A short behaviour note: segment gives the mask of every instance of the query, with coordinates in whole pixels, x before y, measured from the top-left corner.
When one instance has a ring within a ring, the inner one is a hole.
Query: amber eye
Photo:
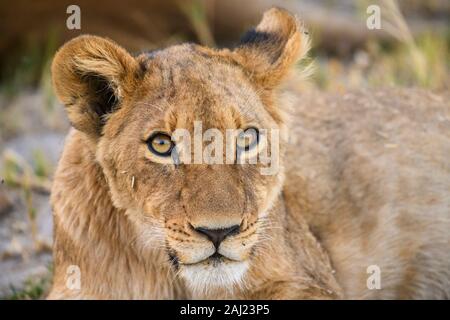
[[[236,143],[239,149],[247,151],[253,148],[258,144],[259,140],[259,130],[253,127],[251,127],[246,129],[238,135]]]
[[[157,156],[166,157],[170,156],[173,148],[174,144],[171,140],[170,136],[164,133],[159,132],[154,134],[147,140],[147,143],[149,150]]]

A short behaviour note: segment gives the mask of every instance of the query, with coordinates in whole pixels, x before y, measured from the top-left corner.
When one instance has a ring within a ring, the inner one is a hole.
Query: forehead
[[[134,105],[134,109],[137,116],[154,126],[165,127],[170,126],[171,131],[176,127],[190,128],[195,121],[201,121],[205,129],[209,127],[220,128],[239,128],[248,123],[257,123],[267,121],[268,114],[264,109],[259,95],[240,67],[233,64],[220,57],[208,53],[193,45],[181,45],[143,55],[139,57],[145,71],[145,76]]]

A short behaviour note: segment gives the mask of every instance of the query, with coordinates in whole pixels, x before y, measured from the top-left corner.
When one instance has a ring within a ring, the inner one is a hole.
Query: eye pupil
[[[171,155],[171,152],[174,146],[170,136],[164,133],[155,133],[148,139],[147,144],[150,151],[154,154],[158,156],[167,157]]]
[[[259,133],[258,129],[251,127],[242,132],[238,137],[237,140],[237,147],[240,149],[247,151],[251,149],[257,145],[259,141]]]

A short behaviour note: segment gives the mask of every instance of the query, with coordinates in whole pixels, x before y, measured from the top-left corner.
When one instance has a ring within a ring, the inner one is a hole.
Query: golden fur
[[[186,44],[133,57],[111,41],[92,36],[77,37],[61,48],[55,57],[52,68],[54,86],[74,128],[69,134],[54,180],[52,199],[55,227],[53,288],[48,298],[154,299],[209,298],[270,299],[311,299],[392,297],[413,298],[430,297],[443,298],[449,296],[449,163],[446,157],[450,152],[448,131],[449,107],[437,97],[423,93],[416,96],[428,107],[416,106],[406,93],[356,93],[345,97],[313,98],[302,97],[291,112],[284,107],[277,90],[297,60],[305,55],[309,42],[297,19],[282,9],[271,9],[265,13],[262,22],[234,49],[217,50]],[[232,129],[254,126],[281,130],[280,169],[276,175],[260,175],[260,165],[223,165],[159,163],[149,152],[145,142],[154,130],[169,132],[181,127],[193,132],[193,122],[202,120],[203,128]],[[229,258],[218,265],[205,260],[214,250],[213,245],[193,228],[199,227],[220,229],[239,224],[239,233],[224,239],[219,252]],[[366,267],[378,264],[382,271],[382,290],[368,290],[366,286]],[[81,287],[73,290],[67,286],[67,267],[77,265],[81,272]],[[429,130],[434,137],[424,145],[424,130]],[[438,114],[446,121],[432,125]],[[398,147],[386,148],[389,143]]]

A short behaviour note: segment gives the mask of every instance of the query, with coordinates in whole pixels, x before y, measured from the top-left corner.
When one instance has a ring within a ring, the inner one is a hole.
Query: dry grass
[[[51,279],[52,269],[50,265],[49,272],[46,276],[35,279],[30,277],[24,284],[23,288],[19,290],[14,287],[11,287],[12,294],[5,298],[8,300],[34,300],[43,299],[47,295],[51,285]]]
[[[37,192],[46,194],[50,194],[51,183],[48,177],[49,171],[48,167],[43,156],[38,151],[35,163],[34,168],[29,164],[18,154],[10,150],[5,150],[2,155],[3,169],[2,176],[6,185],[11,188],[18,188],[22,191],[22,195],[26,206],[29,225],[34,248],[36,251],[40,251],[42,246],[43,245],[39,239],[36,217],[36,211],[33,205],[33,193]]]
[[[207,46],[214,46],[216,45],[211,28],[211,26],[207,19],[206,8],[204,2],[199,0],[179,0],[177,3],[181,11],[187,18],[192,27],[195,32],[200,44]]]
[[[318,60],[317,71],[313,78],[314,82],[320,89],[332,91],[343,91],[350,88],[396,86],[421,87],[436,90],[448,90],[450,86],[450,30],[446,34],[426,33],[414,38],[395,0],[380,0],[382,17],[382,28],[394,37],[396,41],[389,43],[370,41],[346,61],[331,57]]]

